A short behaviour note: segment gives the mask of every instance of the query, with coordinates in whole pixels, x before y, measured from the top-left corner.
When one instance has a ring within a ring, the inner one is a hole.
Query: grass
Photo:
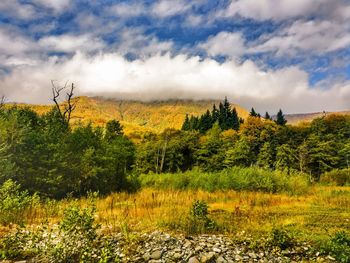
[[[188,233],[189,227],[189,215],[192,204],[197,200],[205,201],[209,206],[208,215],[219,227],[219,232],[234,236],[254,236],[267,235],[276,227],[283,227],[293,232],[298,232],[301,239],[317,241],[327,237],[339,231],[350,229],[350,187],[324,186],[312,186],[308,193],[301,195],[277,194],[258,192],[236,191],[232,190],[211,192],[200,190],[157,190],[150,188],[143,189],[136,193],[131,194],[125,193],[117,193],[96,199],[96,206],[97,210],[96,221],[102,225],[102,229],[107,233],[118,231],[128,234],[132,232],[148,232],[156,230],[178,233]],[[31,208],[26,214],[27,225],[36,225],[47,220],[51,223],[58,223],[63,216],[63,210],[74,203],[85,208],[91,200],[84,198],[78,200],[66,200],[41,204]]]
[[[299,173],[289,174],[278,171],[269,171],[255,167],[246,168],[238,167],[235,167],[218,172],[204,173],[198,170],[189,171],[184,173],[170,174],[153,174],[141,175],[140,179],[142,187],[152,187],[158,189],[167,189],[186,190],[186,189],[211,191],[222,190],[255,191],[273,193],[287,193],[293,195],[305,194],[309,189],[309,184],[307,176]]]

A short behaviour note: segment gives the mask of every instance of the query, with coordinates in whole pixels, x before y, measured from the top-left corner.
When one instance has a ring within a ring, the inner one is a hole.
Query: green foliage
[[[290,248],[291,248],[296,245],[296,241],[295,239],[288,230],[281,228],[274,228],[271,233],[270,241],[269,243],[273,246],[279,247],[280,249],[284,250]]]
[[[217,109],[215,103],[213,106],[212,113],[208,110],[202,115],[199,117],[192,116],[189,118],[187,114],[184,121],[182,126],[182,130],[197,130],[203,134],[212,128],[217,121],[222,130],[226,130],[231,129],[238,130],[241,122],[239,117],[235,108],[232,109],[231,106],[226,97],[225,97],[224,101],[219,104],[219,109]]]
[[[11,223],[14,224],[23,224],[25,217],[25,213],[31,205],[35,205],[39,200],[36,195],[30,196],[27,191],[20,191],[20,186],[11,180],[7,180],[0,188],[0,224],[6,225]]]
[[[190,210],[190,216],[188,220],[187,232],[190,234],[197,234],[209,232],[217,230],[218,228],[217,224],[213,220],[208,217],[208,204],[204,201],[203,201],[198,200],[194,201]]]
[[[183,173],[171,174],[145,174],[140,176],[141,187],[153,187],[159,189],[175,189],[184,190],[188,189],[197,190],[199,189],[207,191],[223,190],[254,191],[277,193],[287,193],[293,195],[297,195],[305,193],[309,190],[309,183],[306,175],[296,173],[289,175],[283,172],[275,171],[269,171],[254,167],[245,168],[241,167],[234,167],[218,172],[204,173],[198,170],[194,170]]]
[[[325,173],[321,175],[321,177],[320,182],[323,183],[341,186],[345,186],[350,185],[350,169],[348,168],[346,169],[335,169],[331,171]]]
[[[338,262],[341,262],[346,263],[350,262],[350,235],[343,231],[342,232],[338,232],[333,235],[328,241],[321,245],[321,249],[322,249],[324,253],[327,253],[334,257]]]

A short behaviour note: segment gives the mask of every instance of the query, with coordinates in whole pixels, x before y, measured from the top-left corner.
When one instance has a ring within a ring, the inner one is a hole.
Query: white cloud
[[[215,56],[219,55],[228,56],[233,58],[237,58],[245,53],[246,48],[245,47],[244,41],[240,33],[235,33],[227,32],[223,31],[214,36],[209,37],[208,40],[199,44],[198,47],[205,50],[210,56]]]
[[[270,20],[268,19],[281,20],[301,16],[315,14],[319,13],[321,9],[324,9],[324,5],[331,6],[333,1],[335,3],[344,2],[341,0],[333,0],[331,1],[325,0],[259,0],[260,1],[253,0],[232,0],[228,7],[224,10],[220,11],[217,15],[227,17],[238,15],[245,17],[250,18],[257,20]]]
[[[320,53],[330,52],[349,47],[350,45],[350,24],[343,24],[335,21],[321,20],[313,20],[309,21],[297,20],[290,25],[278,32],[267,36],[265,35],[262,37],[263,41],[251,50],[254,52],[276,51],[278,55],[290,54],[294,54],[301,50],[302,51],[306,51]]]
[[[189,10],[192,6],[191,1],[179,0],[175,1],[169,0],[159,0],[159,1],[155,3],[152,7],[152,11],[154,15],[161,17],[167,17],[184,13]]]
[[[129,2],[131,3],[126,2],[122,2],[114,5],[105,9],[110,14],[115,15],[119,17],[133,17],[141,15],[146,13],[146,8],[143,4],[142,2]]]
[[[59,62],[56,58],[52,58],[34,66],[16,68],[12,73],[3,77],[0,93],[4,93],[11,100],[34,102],[48,102],[50,97],[50,79],[76,82],[80,94],[99,95],[107,94],[115,97],[147,100],[177,98],[203,99],[208,98],[221,98],[226,95],[233,101],[249,108],[253,106],[262,111],[265,110],[274,111],[281,107],[287,112],[296,112],[347,109],[350,96],[350,83],[339,83],[327,89],[308,87],[308,74],[296,67],[290,67],[277,70],[262,70],[251,61],[238,64],[233,61],[227,61],[221,64],[211,59],[202,60],[198,57],[188,57],[184,55],[180,55],[173,57],[169,55],[156,55],[143,59],[129,61],[116,53],[101,54],[91,57],[78,52],[72,59]]]
[[[41,38],[38,43],[42,48],[48,51],[65,52],[69,52],[74,53],[78,51],[87,51],[85,52],[91,51],[100,50],[104,48],[105,46],[102,40],[96,38],[89,35],[82,35],[78,36],[70,35],[61,35],[57,36],[49,36]]]

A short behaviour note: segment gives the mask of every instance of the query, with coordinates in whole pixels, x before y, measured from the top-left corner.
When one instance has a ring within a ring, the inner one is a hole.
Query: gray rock
[[[216,247],[215,248],[214,246],[213,251],[217,253],[221,253],[221,249],[220,249]]]

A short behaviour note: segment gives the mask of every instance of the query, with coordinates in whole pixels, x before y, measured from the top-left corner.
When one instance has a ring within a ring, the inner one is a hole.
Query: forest
[[[135,191],[139,186],[139,175],[144,174],[178,173],[194,170],[205,172],[217,172],[234,167],[254,167],[269,171],[279,171],[289,174],[301,173],[308,177],[311,182],[319,182],[323,177],[342,185],[349,184],[350,132],[350,116],[331,115],[318,118],[309,123],[293,126],[287,124],[280,109],[274,121],[267,112],[264,118],[252,109],[248,118],[244,120],[238,116],[236,111],[225,98],[223,102],[201,116],[186,116],[181,130],[167,129],[160,134],[148,133],[143,134],[141,140],[135,143],[123,134],[123,129],[119,122],[114,120],[110,121],[103,127],[95,127],[91,124],[70,125],[68,115],[64,117],[59,107],[53,107],[50,112],[40,115],[27,108],[13,106],[9,107],[2,106],[0,110],[0,185],[10,178],[20,184],[22,188],[46,197],[63,198],[68,195],[81,196],[91,192],[106,194],[117,191]]]

